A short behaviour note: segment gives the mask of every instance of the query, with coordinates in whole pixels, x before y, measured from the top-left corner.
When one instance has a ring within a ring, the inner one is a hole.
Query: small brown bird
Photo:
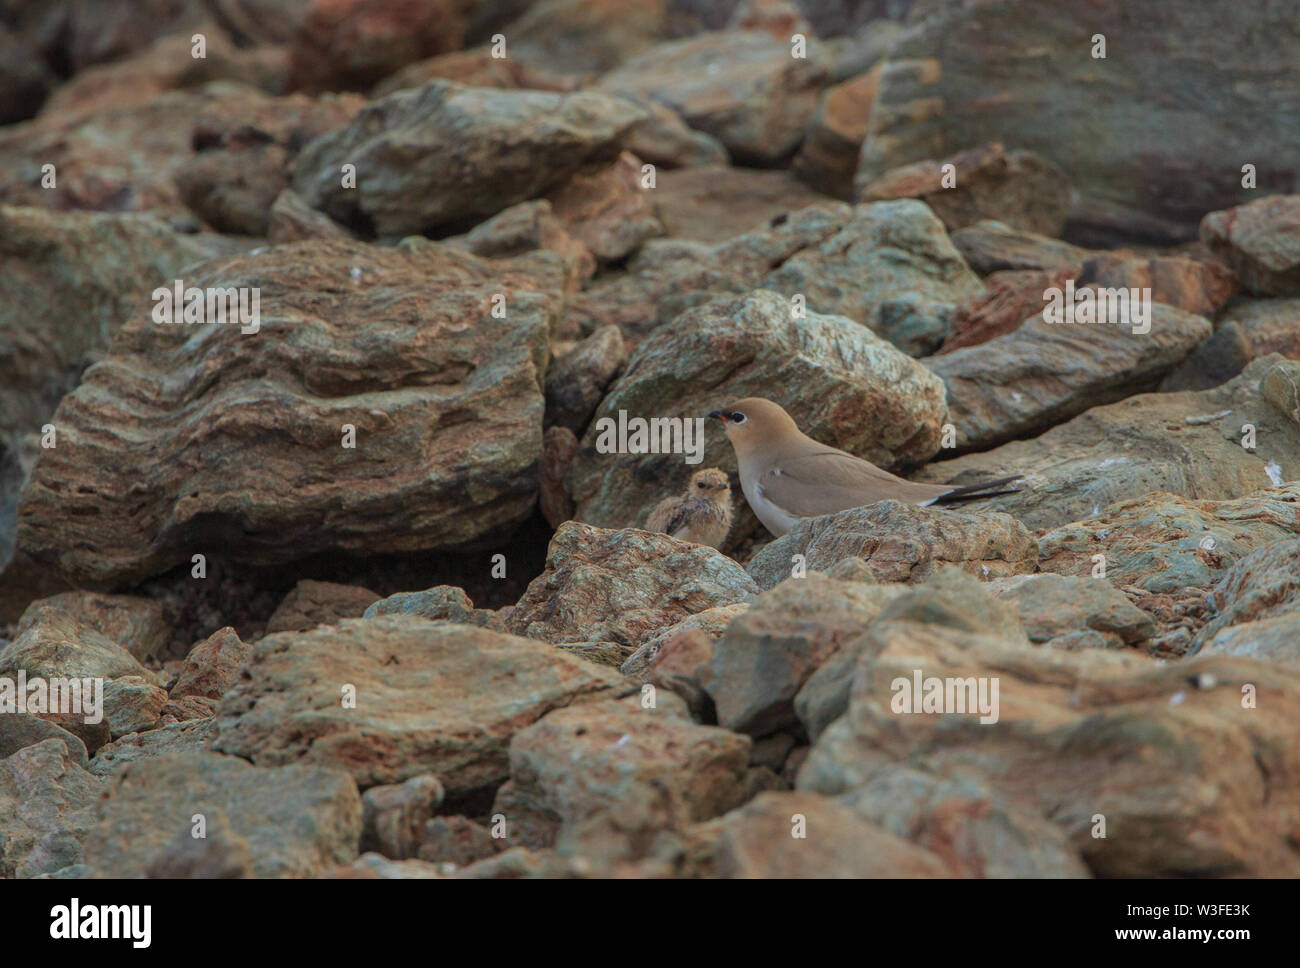
[[[802,433],[787,412],[777,404],[761,398],[745,398],[708,415],[720,419],[737,455],[742,490],[752,510],[769,531],[779,537],[790,531],[799,519],[820,516],[889,499],[924,505],[947,501],[986,497],[1015,491],[984,492],[1019,479],[1020,475],[960,487],[913,482],[896,476],[842,450],[821,444]]]
[[[644,530],[665,533],[677,539],[720,548],[731,526],[731,508],[730,487],[726,472],[716,468],[707,468],[694,473],[683,496],[663,499],[652,509]]]

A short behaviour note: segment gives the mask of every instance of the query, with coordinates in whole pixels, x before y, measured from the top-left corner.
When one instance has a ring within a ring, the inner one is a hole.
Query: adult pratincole
[[[731,524],[731,507],[730,486],[726,473],[718,468],[708,468],[693,473],[684,495],[663,499],[655,506],[648,517],[645,530],[665,533],[680,539],[719,548],[726,536]]]
[[[1016,491],[986,491],[1022,479],[1018,475],[961,486],[913,482],[896,476],[842,450],[819,443],[801,432],[789,414],[778,404],[761,398],[745,398],[708,415],[720,419],[737,455],[742,491],[759,520],[777,537],[786,534],[799,519],[829,514],[891,498],[920,505],[986,497]]]

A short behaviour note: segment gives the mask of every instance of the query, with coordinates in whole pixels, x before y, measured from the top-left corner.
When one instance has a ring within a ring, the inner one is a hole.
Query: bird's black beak
[[[708,417],[719,418],[723,423],[727,423],[727,417],[725,413],[719,410],[709,412]]]

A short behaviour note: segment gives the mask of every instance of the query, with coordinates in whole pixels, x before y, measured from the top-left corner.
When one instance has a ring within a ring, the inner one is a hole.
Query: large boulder
[[[915,618],[873,623],[852,680],[848,711],[820,735],[797,777],[799,790],[837,796],[871,783],[898,764],[938,774],[975,774],[1014,801],[1051,819],[1098,876],[1294,876],[1300,866],[1289,817],[1300,797],[1300,753],[1290,739],[1300,695],[1300,673],[1283,665],[1207,656],[1180,663],[1157,662],[1134,654],[1092,649],[1073,652],[1028,648],[997,633],[972,633]]]
[[[1213,332],[1208,320],[1159,303],[1148,303],[1150,314],[1141,328],[1132,318],[1112,324],[1074,324],[1053,321],[1044,313],[1037,314],[1006,335],[927,359],[926,364],[944,380],[948,392],[949,421],[955,428],[957,450],[980,450],[1037,433],[1093,407],[1157,387],[1160,378]]]
[[[1300,115],[1288,96],[1291,68],[1300,53],[1291,10],[1275,6],[1250,19],[1241,18],[1236,0],[1208,0],[1191,9],[1175,0],[1160,0],[1136,6],[1127,0],[1097,0],[1084,18],[1069,0],[988,0],[982,3],[929,3],[927,13],[891,48],[873,110],[858,177],[866,182],[899,165],[941,156],[991,139],[1041,154],[1062,168],[1088,204],[1131,210],[1131,232],[1169,223],[1189,237],[1204,212],[1248,199],[1241,168],[1249,160],[1260,167],[1259,177],[1290,188],[1300,176]]]
[[[678,491],[695,464],[687,465],[681,453],[602,453],[602,419],[672,417],[698,421],[693,428],[706,428],[705,414],[738,398],[766,396],[783,405],[808,435],[889,468],[916,463],[937,452],[945,411],[942,383],[924,367],[848,319],[811,312],[798,317],[785,297],[760,289],[738,299],[719,300],[686,312],[639,344],[589,424],[568,479],[579,519],[602,526],[629,526],[639,522],[658,499]],[[723,434],[706,432],[698,455],[701,467],[716,466],[735,471],[735,456]],[[754,527],[752,517],[732,530],[733,541]]]
[[[292,185],[310,203],[345,225],[382,236],[418,233],[480,220],[514,204],[543,194],[589,163],[616,157],[633,125],[645,119],[644,112],[626,100],[588,92],[570,94],[471,87],[435,80],[421,88],[396,92],[369,104],[350,123],[309,143],[298,157]],[[340,166],[355,165],[355,184],[348,183]]]
[[[267,767],[303,763],[346,769],[362,787],[400,782],[423,773],[436,773],[451,797],[490,793],[508,774],[506,749],[512,735],[557,706],[615,697],[629,690],[623,677],[543,643],[465,625],[434,623],[414,616],[390,615],[366,619],[348,619],[304,633],[282,633],[265,637],[256,644],[241,681],[223,699],[218,709],[218,734],[213,748]]]
[[[1159,491],[1199,500],[1230,500],[1266,487],[1300,479],[1300,418],[1285,409],[1285,387],[1296,381],[1292,371],[1300,365],[1275,355],[1256,360],[1231,382],[1207,391],[1143,394],[1089,410],[1031,440],[1013,441],[992,450],[927,465],[917,477],[933,482],[950,480],[960,473],[984,476],[1026,475],[1019,493],[991,498],[982,505],[1013,514],[1031,528],[1054,528],[1095,515],[1109,503]]]
[[[1155,593],[1169,593],[1188,586],[1208,587],[1220,579],[1226,571],[1255,549],[1279,540],[1300,536],[1300,482],[1234,499],[1198,501],[1159,491],[1109,505],[1096,515],[1058,527],[1039,537],[1039,570],[1077,577],[1090,576],[1103,564],[1105,577],[1115,584],[1134,586]]]
[[[260,292],[260,323],[192,326],[153,323],[144,307],[125,325],[111,355],[91,370],[55,413],[58,447],[42,450],[20,509],[18,548],[83,583],[117,584],[142,579],[202,554],[269,563],[327,550],[372,553],[456,546],[526,519],[536,498],[536,471],[541,455],[543,380],[550,331],[559,314],[562,267],[544,253],[510,263],[491,263],[424,239],[389,248],[317,239],[205,265],[181,280],[188,287]],[[504,318],[491,311],[497,293],[506,298]]]

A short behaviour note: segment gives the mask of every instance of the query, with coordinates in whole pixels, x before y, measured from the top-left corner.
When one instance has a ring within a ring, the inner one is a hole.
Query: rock
[[[799,774],[798,790],[833,797],[868,783],[898,763],[945,776],[952,770],[980,777],[994,789],[1051,819],[1096,876],[1283,876],[1300,868],[1285,812],[1297,793],[1297,766],[1285,739],[1300,675],[1281,666],[1212,656],[1170,664],[1109,650],[1063,651],[1027,648],[996,635],[965,632],[915,621],[878,622],[869,631],[875,647],[863,651],[853,680],[849,711],[821,734]],[[951,705],[948,714],[909,715],[895,711],[904,692],[921,675],[936,681],[965,680],[955,697],[975,699],[970,689],[984,683],[984,713]],[[1268,711],[1242,699],[1267,696]],[[1099,815],[1104,818],[1106,838],[1095,837]]]
[[[1129,318],[1132,322],[1090,325],[1051,321],[1041,312],[1011,332],[975,346],[970,346],[928,359],[926,364],[943,379],[948,391],[949,421],[956,429],[956,451],[981,450],[1041,432],[1092,407],[1128,397],[1141,390],[1155,388],[1162,377],[1214,331],[1208,320],[1159,303],[1149,303],[1148,332],[1141,332],[1130,307]]]
[[[436,777],[430,774],[410,778],[401,784],[374,786],[362,795],[363,817],[360,847],[361,851],[374,851],[396,860],[414,858],[426,825],[430,821],[432,813],[443,802],[445,791]]]
[[[825,658],[798,691],[793,704],[794,712],[807,735],[815,742],[827,728],[848,711],[855,672],[864,653],[879,651],[879,641],[869,633],[873,622],[913,621],[976,634],[996,634],[1029,646],[1016,606],[991,599],[986,585],[954,568],[935,572],[924,584],[909,588],[899,585],[878,586],[874,589],[881,604],[859,635],[844,637],[835,651]],[[789,772],[797,776],[798,767]]]
[[[1235,499],[1199,501],[1161,492],[1111,504],[1089,519],[1057,527],[1040,538],[1039,570],[1071,576],[1089,576],[1095,571],[1095,555],[1104,555],[1106,578],[1118,586],[1134,586],[1155,593],[1169,593],[1188,586],[1207,587],[1219,580],[1225,572],[1248,554],[1266,544],[1300,535],[1300,484],[1291,484]]]
[[[546,377],[546,420],[549,426],[564,426],[578,435],[584,431],[610,383],[627,360],[627,351],[621,332],[617,326],[609,325],[601,328],[555,360],[548,369]]]
[[[160,714],[159,725],[170,725],[198,719],[206,719],[214,717],[218,701],[208,697],[188,695],[168,699]]]
[[[814,572],[805,578],[786,580],[758,596],[746,611],[734,618],[714,648],[711,659],[700,671],[699,680],[716,705],[719,726],[758,738],[797,724],[793,699],[810,676],[849,640],[858,636],[898,592],[898,588],[837,581]]]
[[[261,767],[301,762],[347,769],[362,787],[398,783],[427,772],[437,775],[452,799],[495,788],[508,774],[506,751],[510,736],[557,706],[607,698],[624,690],[624,679],[545,644],[474,627],[393,615],[349,620],[307,632],[274,634],[256,642],[245,679],[224,697],[219,708],[216,750],[248,759]],[[343,686],[355,686],[356,708],[343,705]]]
[[[59,407],[59,447],[42,450],[19,513],[18,546],[28,555],[86,584],[123,584],[157,574],[202,553],[270,564],[325,551],[372,554],[458,546],[526,519],[536,499],[536,468],[541,456],[542,390],[548,335],[559,311],[559,266],[540,255],[502,266],[420,239],[387,250],[355,242],[319,240],[277,247],[186,273],[187,287],[260,287],[261,319],[256,335],[236,326],[175,327],[156,324],[141,312],[125,325],[112,353]],[[510,311],[503,320],[488,312],[494,292],[508,294]],[[258,347],[277,346],[274,369]]]
[[[1257,295],[1300,296],[1300,195],[1274,195],[1223,211],[1212,212],[1204,217],[1200,226],[1200,238],[1216,255],[1227,263],[1246,290]]]
[[[1216,323],[1216,331],[1162,381],[1160,389],[1165,392],[1208,389],[1226,382],[1236,375],[1252,360],[1275,352],[1292,359],[1300,359],[1300,329],[1295,325],[1300,316],[1300,299],[1246,299],[1234,300],[1223,312]]]
[[[650,192],[643,184],[642,164],[639,157],[624,151],[612,165],[602,163],[577,172],[549,195],[553,213],[564,225],[570,235],[576,239],[602,263],[621,260],[633,253],[648,239],[664,234],[664,228],[656,215]]]
[[[763,286],[788,294],[804,294],[809,309],[846,316],[870,328],[910,355],[922,355],[936,348],[949,331],[959,303],[981,291],[983,287],[948,240],[942,225],[924,204],[906,199],[855,207],[853,219],[827,241],[794,254],[764,280]]]
[[[952,232],[951,242],[972,269],[981,274],[1004,270],[1044,270],[1053,271],[1081,266],[1091,253],[1086,249],[1032,232],[1016,229],[998,221],[982,221]]]
[[[233,628],[227,627],[216,631],[205,641],[194,646],[186,658],[175,685],[171,689],[171,697],[197,696],[218,700],[234,686],[251,653],[251,646],[242,642]]]
[[[11,676],[23,669],[29,677],[56,678],[60,677],[113,679],[122,676],[137,676],[150,683],[156,683],[157,677],[137,661],[135,657],[122,646],[90,627],[79,623],[67,614],[51,613],[31,625],[0,651],[0,676]]]
[[[870,167],[854,181],[857,196],[865,202],[910,198],[924,200],[951,232],[990,218],[1014,228],[1049,236],[1060,236],[1069,209],[1070,189],[1064,173],[1048,160],[1030,151],[1005,151],[1000,143],[988,143],[955,154],[940,161],[919,161],[872,177]]]
[[[1061,831],[1032,809],[1011,800],[974,776],[942,777],[903,766],[882,768],[869,782],[840,797],[838,802],[895,836],[937,855],[954,876],[989,878],[1085,878],[1091,876],[1074,848],[1068,844]]]
[[[588,92],[570,94],[473,88],[435,80],[419,89],[396,92],[369,104],[350,123],[309,143],[298,157],[292,187],[310,203],[343,224],[365,233],[387,236],[436,231],[460,223],[478,221],[516,203],[542,195],[588,164],[616,157],[631,127],[645,115],[628,101]],[[356,188],[344,188],[338,171],[341,157],[357,167]]]
[[[645,97],[632,99],[649,114],[648,118],[634,126],[629,136],[628,146],[632,153],[647,163],[670,169],[704,166],[725,166],[730,159],[726,149],[715,137],[688,127],[677,113],[662,103]]]
[[[869,181],[896,167],[992,140],[1038,153],[1061,167],[1085,203],[1094,201],[1191,231],[1204,212],[1246,200],[1252,191],[1242,185],[1243,158],[1300,158],[1300,124],[1279,123],[1277,105],[1287,87],[1279,73],[1296,60],[1291,18],[1279,10],[1244,24],[1231,0],[1214,0],[1198,8],[1195,20],[1183,19],[1173,3],[1151,3],[1138,12],[1125,0],[1098,0],[1084,24],[1066,4],[1026,0],[998,0],[985,4],[932,4],[888,52],[858,178]],[[1293,185],[1298,172],[1295,163],[1270,167],[1266,178]],[[1103,61],[1095,35],[1102,26],[1122,23],[1124,36],[1151,42],[1125,43],[1115,28],[1101,31],[1108,46]],[[1177,58],[1152,55],[1157,39],[1178,50]],[[1248,88],[1249,96],[1224,100],[1217,92]],[[1157,144],[1140,132],[1162,132]]]
[[[1066,283],[1078,276],[1079,266],[1053,270],[1004,270],[993,272],[983,280],[986,291],[970,298],[959,306],[949,333],[935,355],[946,354],[965,347],[980,345],[1017,331],[1025,321],[1041,313],[1044,305],[1044,292],[1050,289],[1064,290]]]
[[[85,744],[78,737],[51,721],[29,713],[8,711],[0,717],[0,761],[21,750],[53,738],[62,742],[67,747],[68,761],[85,769],[88,765],[88,756]]]
[[[564,482],[578,447],[578,442],[574,432],[566,427],[552,426],[547,428],[544,435],[539,487],[539,507],[548,525],[554,530],[573,517],[573,505],[567,494]]]
[[[430,862],[453,864],[459,868],[496,856],[498,842],[488,829],[463,816],[433,817],[425,825],[418,848],[419,859]]]
[[[9,560],[13,537],[13,516],[19,490],[31,466],[23,436],[43,431],[61,398],[79,383],[83,369],[104,356],[112,336],[149,289],[177,275],[187,264],[236,249],[232,243],[219,237],[183,235],[153,215],[59,212],[0,206],[0,344],[6,348],[0,363],[0,448],[14,467],[0,479],[0,567]],[[59,167],[60,186],[76,174]],[[4,156],[4,133],[0,131],[0,157]]]
[[[773,219],[824,201],[824,197],[780,170],[760,170],[728,167],[723,163],[671,171],[658,171],[653,196],[657,213],[669,236],[712,243],[720,243],[750,231],[761,231]]]
[[[1150,289],[1152,302],[1161,303],[1214,320],[1237,291],[1237,282],[1231,273],[1216,261],[1175,256],[1165,257],[1149,257],[1122,252],[1095,253],[1085,260],[1076,281],[1077,287],[1137,289]]]
[[[836,198],[851,201],[854,196],[853,180],[862,143],[867,134],[871,109],[879,84],[881,68],[877,67],[867,72],[826,88],[807,127],[803,143],[791,167],[802,180],[819,191]]]
[[[190,830],[180,829],[168,845],[150,860],[144,870],[143,876],[150,879],[171,878],[252,878],[256,876],[251,846],[246,838],[235,832],[225,811],[219,807],[212,810],[212,815],[202,838],[196,838]]]
[[[57,88],[43,106],[41,116],[46,118],[145,105],[165,92],[195,88],[217,81],[239,82],[272,94],[283,94],[289,63],[284,48],[277,46],[236,47],[230,34],[215,21],[210,20],[183,34],[170,34],[159,37],[149,46],[127,56],[80,70]],[[204,58],[195,58],[193,35],[200,32],[205,40]]]
[[[985,476],[1026,475],[1018,494],[989,498],[984,506],[1013,514],[1032,529],[1054,528],[1098,514],[1105,505],[1136,495],[1162,491],[1198,500],[1225,500],[1300,476],[1300,424],[1281,412],[1259,392],[1261,383],[1272,368],[1296,365],[1275,355],[1254,361],[1238,378],[1219,388],[1198,392],[1143,394],[1088,411],[1030,441],[1013,441],[993,450],[927,465],[916,477],[930,481],[946,481],[961,473]],[[1241,447],[1247,424],[1255,427],[1255,451]]]
[[[555,252],[566,266],[565,292],[575,292],[596,273],[596,259],[586,246],[570,235],[561,220],[553,214],[551,201],[540,199],[513,205],[481,223],[464,236],[450,241],[478,255],[490,258],[510,257],[541,250]]]
[[[606,71],[617,66],[667,35],[665,31],[665,4],[662,0],[537,0],[503,30],[508,39],[507,55],[531,66],[562,74]]]
[[[651,636],[690,615],[715,607],[741,601],[756,593],[757,588],[737,563],[711,548],[633,529],[609,530],[568,521],[558,528],[548,547],[545,571],[531,582],[505,623],[512,633],[564,646],[590,642],[612,642],[623,651],[616,667]]]
[[[182,220],[178,225],[193,224],[193,217],[180,199],[174,177],[179,167],[194,157],[196,123],[245,122],[278,112],[281,101],[246,85],[223,82],[197,88],[165,92],[142,103],[132,102],[52,114],[5,128],[0,134],[0,203],[50,209],[90,209],[116,213],[150,210],[159,216]],[[56,183],[48,188],[42,186],[45,164],[55,165]],[[123,278],[111,282],[121,287]]]
[[[767,544],[751,559],[747,570],[761,588],[769,589],[789,578],[796,564],[810,570],[825,570],[846,558],[864,559],[877,581],[914,583],[924,580],[940,568],[953,565],[983,580],[1034,571],[1038,556],[1037,543],[1024,525],[1007,514],[922,507],[894,500],[889,500],[820,517],[801,520],[790,533]]]
[[[477,609],[464,590],[456,586],[441,585],[421,591],[397,593],[374,603],[365,610],[364,617],[368,619],[384,615],[410,615],[433,621],[444,621],[489,627],[502,632],[496,612],[484,609]]]
[[[702,429],[706,413],[733,400],[754,395],[770,397],[786,408],[803,430],[819,441],[845,449],[878,465],[895,468],[926,459],[937,451],[946,410],[941,382],[933,374],[851,320],[810,311],[802,318],[793,318],[788,301],[775,293],[759,290],[738,299],[719,300],[688,311],[641,342],[606,395],[584,437],[569,476],[569,490],[576,503],[576,518],[604,527],[632,525],[685,476],[681,454],[618,454],[598,452],[603,417],[617,423],[621,410],[629,417],[698,419]],[[721,434],[706,435],[699,466],[717,466],[732,474],[737,467],[732,449]],[[732,526],[731,539],[738,542],[758,527],[747,507]]]
[[[421,87],[433,80],[446,80],[474,87],[545,90],[560,92],[572,91],[578,87],[577,79],[555,74],[529,66],[516,59],[492,56],[492,47],[480,47],[472,49],[452,51],[412,63],[390,75],[372,89],[371,98],[380,98],[396,91]]]
[[[97,822],[85,838],[85,863],[91,877],[144,877],[146,870],[193,862],[185,853],[177,857],[182,833],[192,839],[195,814],[202,816],[218,830],[245,840],[250,850],[254,877],[312,876],[355,858],[361,830],[362,804],[355,785],[344,771],[313,766],[253,767],[237,758],[207,753],[167,754],[130,763],[113,774],[97,810]]]
[[[697,666],[712,654],[712,644],[723,635],[730,622],[749,607],[748,603],[738,602],[733,604],[718,606],[690,615],[647,639],[620,667],[620,672],[649,682],[658,673],[692,676]],[[701,647],[700,642],[709,643]]]
[[[159,722],[161,712],[168,700],[167,690],[139,676],[118,676],[103,685],[104,714],[113,740],[129,734],[151,729]]]
[[[257,236],[269,235],[270,209],[288,185],[290,163],[302,145],[348,122],[365,104],[356,97],[324,97],[317,100],[297,95],[255,105],[256,112],[239,120],[220,117],[211,120],[200,117],[192,138],[198,153],[178,167],[175,174],[176,187],[185,205],[220,232]]]
[[[726,878],[857,878],[861,877],[928,878],[952,876],[950,871],[934,853],[892,835],[862,817],[852,809],[816,794],[767,792],[724,818],[710,858],[713,875]]]
[[[745,777],[750,747],[749,739],[716,727],[700,726],[660,708],[644,709],[636,696],[620,702],[589,703],[554,711],[534,725],[516,734],[510,745],[511,780],[499,791],[492,811],[507,816],[511,842],[534,848],[556,846],[562,854],[578,854],[601,870],[618,861],[639,859],[655,852],[691,822],[708,819],[739,805],[746,799]]]
[[[0,760],[0,878],[30,878],[81,863],[83,858],[81,842],[94,820],[94,808],[101,792],[101,782],[83,769],[63,741],[57,738],[49,738],[19,750]]]
[[[1086,629],[1098,633],[1105,647],[1118,648],[1137,643],[1151,636],[1154,630],[1153,620],[1106,580],[1100,578],[1065,576],[1057,574],[1035,574],[1002,578],[990,583],[992,593],[1002,601],[1014,604],[1019,610],[1021,620],[1030,641],[1065,648],[1071,634]]]
[[[142,662],[163,653],[169,641],[171,632],[160,604],[150,599],[127,595],[108,595],[89,592],[78,591],[63,593],[33,602],[26,609],[14,629],[17,635],[48,622],[67,621],[90,628],[128,651],[133,657]]]
[[[467,26],[467,4],[454,0],[315,0],[295,32],[290,45],[290,85],[295,89],[310,91],[329,90],[363,90],[412,61],[461,47]]]
[[[143,732],[128,734],[99,748],[90,763],[89,771],[99,776],[108,776],[125,764],[165,754],[196,753],[210,750],[212,741],[216,735],[215,718],[209,717],[165,725]]]
[[[324,214],[310,207],[304,199],[290,188],[284,188],[275,198],[267,214],[266,236],[270,244],[282,244],[316,238],[351,238],[350,232]]]
[[[305,631],[320,625],[335,624],[339,619],[361,617],[370,606],[380,600],[380,596],[368,589],[344,584],[303,579],[286,595],[267,622],[266,634],[287,631]]]
[[[794,153],[803,137],[803,128],[829,78],[822,49],[816,40],[808,39],[806,58],[792,58],[790,41],[757,31],[727,30],[659,44],[622,63],[602,77],[597,88],[608,93],[652,98],[672,108],[692,127],[717,137],[739,164],[760,167],[774,167]]]
[[[1233,565],[1216,585],[1210,595],[1210,605],[1218,613],[1200,632],[1191,651],[1195,653],[1204,648],[1210,653],[1294,662],[1300,661],[1300,641],[1292,635],[1300,621],[1300,573],[1296,566],[1300,558],[1300,539],[1288,538],[1256,548]]]

